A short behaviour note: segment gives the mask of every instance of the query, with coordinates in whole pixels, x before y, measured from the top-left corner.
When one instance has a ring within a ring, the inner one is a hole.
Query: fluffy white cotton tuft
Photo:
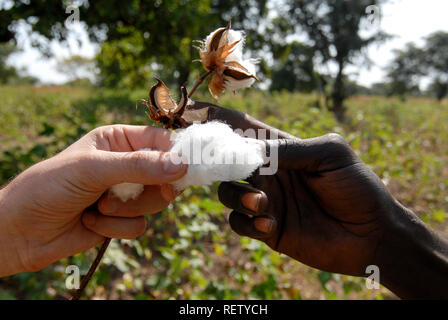
[[[123,183],[112,186],[109,190],[112,196],[116,196],[117,197],[123,202],[125,202],[131,199],[136,200],[141,193],[142,193],[144,189],[144,185],[140,184],[132,183]],[[144,149],[140,149],[140,151],[150,151],[153,149],[149,148],[142,148]]]
[[[140,184],[130,183],[122,183],[112,186],[110,189],[111,194],[117,197],[123,202],[125,202],[131,199],[135,200],[143,191],[144,189],[144,185]]]
[[[230,181],[244,179],[248,177],[259,167],[263,164],[263,157],[264,147],[257,140],[244,138],[237,134],[227,125],[220,122],[214,121],[203,124],[194,124],[187,128],[179,130],[171,151],[186,158],[189,165],[187,173],[184,177],[173,183],[176,189],[181,190],[191,185],[209,185],[217,181]]]
[[[245,35],[243,31],[238,31],[231,29],[230,29],[228,33],[228,44],[232,44],[238,41],[238,43],[232,48],[232,52],[227,56],[225,60],[226,62],[231,61],[243,62],[243,52],[245,41]]]
[[[174,187],[178,190],[182,190],[191,185],[209,185],[218,181],[229,181],[245,179],[264,163],[264,145],[257,140],[242,137],[236,133],[226,124],[217,121],[213,121],[203,124],[195,123],[187,128],[178,130],[172,147],[170,151],[175,155],[172,160],[176,162],[185,161],[189,164],[186,175],[179,180],[173,183]],[[121,183],[110,188],[110,192],[119,198],[124,202],[130,199],[136,199],[143,191],[144,186],[139,184],[127,183]]]
[[[225,81],[224,85],[227,90],[234,91],[244,88],[249,87],[255,82],[255,78],[251,78],[240,80],[235,79],[232,77],[228,76],[224,76]],[[254,77],[256,74],[256,69],[255,65],[259,61],[255,59],[247,59],[249,60],[240,61],[239,63],[243,66],[244,66],[248,73],[253,75]]]

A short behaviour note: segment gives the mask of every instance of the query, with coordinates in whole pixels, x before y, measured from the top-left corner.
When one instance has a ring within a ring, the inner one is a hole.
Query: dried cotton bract
[[[243,55],[244,35],[242,31],[238,31],[232,30],[229,22],[228,26],[220,28],[211,33],[204,41],[200,41],[201,45],[198,49],[203,67],[212,74],[212,78],[209,84],[209,89],[212,96],[217,99],[224,89],[235,91],[238,89],[251,86],[257,78],[255,74],[255,64],[256,60],[252,59],[244,60]]]
[[[202,124],[194,124],[187,128],[178,130],[172,147],[170,150],[174,156],[173,162],[181,161],[181,157],[186,160],[189,165],[186,175],[179,180],[172,183],[177,190],[182,190],[191,185],[209,185],[218,181],[229,181],[245,179],[264,163],[264,144],[254,139],[243,138],[232,130],[228,125],[215,121]],[[111,187],[110,192],[124,201],[137,198],[143,190],[143,185],[128,183],[124,183]]]

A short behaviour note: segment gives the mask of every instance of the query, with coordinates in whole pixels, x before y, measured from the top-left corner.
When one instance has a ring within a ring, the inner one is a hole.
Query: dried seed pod
[[[181,86],[181,98],[179,104],[176,104],[170,95],[168,87],[160,79],[156,78],[157,82],[150,90],[149,97],[149,101],[144,100],[144,102],[149,111],[149,117],[156,122],[163,124],[165,128],[176,129],[185,127],[188,125],[182,117],[189,99],[186,88]]]
[[[244,32],[232,30],[230,20],[227,26],[220,28],[211,33],[204,41],[200,41],[201,46],[198,47],[202,65],[208,72],[212,74],[212,78],[209,84],[209,90],[212,96],[217,99],[224,89],[232,91],[252,85],[255,80],[258,80],[255,74],[255,59],[244,60],[242,52],[244,41]]]

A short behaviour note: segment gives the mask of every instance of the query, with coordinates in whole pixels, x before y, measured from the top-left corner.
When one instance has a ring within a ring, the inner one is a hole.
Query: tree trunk
[[[339,68],[337,76],[333,85],[332,96],[332,102],[333,104],[331,109],[335,114],[338,121],[342,123],[346,121],[345,108],[343,104],[346,97],[345,92],[343,72],[344,66],[344,62],[339,60],[338,65]]]
[[[442,101],[447,94],[448,92],[448,84],[446,83],[440,83],[437,85],[436,92],[437,99],[440,103]]]

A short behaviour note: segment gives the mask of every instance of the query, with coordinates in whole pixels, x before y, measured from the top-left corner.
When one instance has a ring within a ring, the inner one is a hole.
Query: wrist
[[[438,298],[447,297],[446,288],[448,281],[448,242],[433,231],[419,218],[414,213],[397,202],[385,229],[381,240],[376,251],[376,262],[380,270],[380,282],[401,298]]]
[[[14,216],[16,215],[8,200],[8,186],[0,190],[0,277],[6,276],[27,271],[23,264],[20,254],[21,251],[18,244],[23,242],[21,238],[14,232]]]

